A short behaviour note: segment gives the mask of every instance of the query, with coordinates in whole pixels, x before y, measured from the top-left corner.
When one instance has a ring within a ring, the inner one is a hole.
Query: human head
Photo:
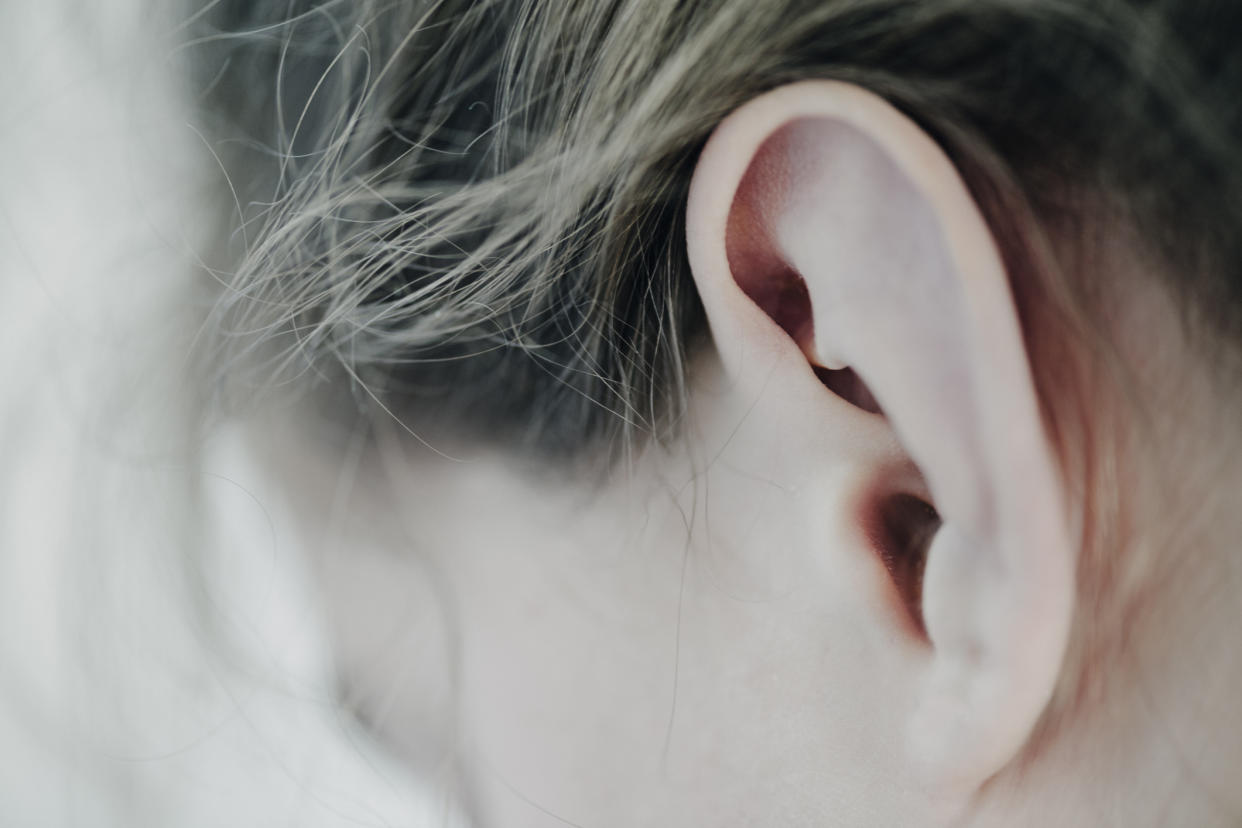
[[[984,788],[1019,791],[1094,743],[1102,705],[1134,706],[1134,666],[1123,655],[1173,611],[1166,574],[1202,561],[1207,572],[1228,571],[1218,539],[1231,451],[1206,435],[1230,416],[1239,325],[1236,67],[1228,63],[1231,11],[1212,4],[721,3],[415,4],[305,13],[278,27],[285,48],[264,53],[249,36],[219,40],[239,56],[212,88],[222,106],[253,99],[252,76],[294,78],[240,121],[280,162],[254,180],[276,192],[247,223],[254,239],[220,308],[225,327],[244,319],[282,369],[311,367],[364,402],[376,440],[366,468],[386,470],[388,511],[410,513],[458,611],[462,728],[508,780],[525,752],[530,776],[512,784],[550,809],[623,820],[725,821],[698,809],[725,786],[780,822],[833,818],[823,800],[879,802],[895,771],[902,780],[873,818],[910,819],[913,807],[944,802],[946,818]],[[924,616],[931,645],[988,617],[1001,637],[953,665],[989,687],[995,705],[966,703],[970,681],[937,697],[963,703],[960,727],[931,735],[925,755],[910,747],[923,705]],[[1007,540],[964,547],[955,569],[921,587],[920,560],[908,572],[883,546],[963,521],[982,492],[1027,522]],[[816,250],[875,274],[929,268],[929,292],[858,298]],[[609,556],[550,561],[531,520],[580,551],[620,536]],[[421,453],[409,478],[392,459],[404,429],[462,464]],[[596,774],[574,774],[578,749],[635,738]],[[436,514],[461,526],[482,507],[507,529],[436,527]],[[591,661],[587,628],[633,662]],[[486,808],[513,819],[523,808],[484,783]],[[849,652],[816,674],[798,655]],[[702,647],[683,657],[683,629],[698,620]],[[874,744],[877,758],[843,776],[840,765]],[[373,666],[355,667],[359,686],[392,679]],[[741,788],[746,757],[772,773]],[[592,497],[557,501],[587,474]],[[692,716],[676,700],[696,683],[701,694]],[[561,638],[588,604],[596,622]],[[747,688],[731,696],[710,690],[712,677]],[[553,567],[561,591],[528,580]],[[359,563],[327,554],[335,577]],[[650,740],[653,710],[672,723]],[[791,691],[761,684],[760,664]],[[539,737],[560,727],[578,734],[561,742]],[[838,553],[818,570],[816,544]],[[670,665],[649,661],[671,639]],[[541,662],[538,642],[564,645]],[[832,314],[858,300],[867,313]],[[532,605],[561,624],[537,624]],[[721,773],[693,770],[713,756]]]

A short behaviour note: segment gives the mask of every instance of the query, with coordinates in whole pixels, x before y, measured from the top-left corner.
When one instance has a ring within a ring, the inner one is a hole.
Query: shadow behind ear
[[[830,82],[808,82],[777,89],[739,109],[720,126],[699,160],[688,209],[688,237],[692,268],[723,363],[739,384],[755,386],[753,353],[776,347],[779,339],[801,351],[812,366],[856,372],[887,417],[897,437],[925,478],[943,523],[932,542],[922,587],[922,613],[933,649],[908,732],[909,758],[937,784],[980,785],[1019,752],[1052,694],[1064,654],[1072,606],[1074,565],[1059,482],[1043,430],[1022,336],[1004,268],[984,220],[949,160],[927,135],[883,100],[854,86]],[[855,390],[851,401],[865,409],[867,396]]]

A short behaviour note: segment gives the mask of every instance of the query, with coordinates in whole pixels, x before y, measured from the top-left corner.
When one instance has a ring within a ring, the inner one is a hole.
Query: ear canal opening
[[[883,411],[862,378],[851,368],[832,369],[816,364],[814,344],[814,319],[809,291],[803,278],[793,269],[786,268],[776,275],[747,284],[739,280],[739,284],[747,295],[783,330],[790,336],[807,357],[816,376],[832,393],[867,413],[883,415]]]
[[[884,495],[876,499],[866,522],[870,539],[889,573],[898,596],[916,630],[926,639],[927,633],[922,607],[923,580],[932,541],[942,524],[942,519],[933,505],[921,497],[905,492],[898,492]]]

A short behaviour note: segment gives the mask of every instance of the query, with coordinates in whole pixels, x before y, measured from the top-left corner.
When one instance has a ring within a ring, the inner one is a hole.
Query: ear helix
[[[826,459],[863,470],[872,482],[852,496],[856,527],[864,529],[910,620],[911,633],[934,647],[920,665],[914,708],[908,720],[907,753],[930,785],[980,785],[1018,753],[1052,693],[1067,641],[1074,594],[1074,555],[1060,506],[1063,497],[1044,438],[1021,330],[1003,264],[985,220],[948,157],[916,123],[872,93],[841,83],[809,80],[766,93],[727,117],[704,148],[690,190],[686,231],[692,268],[725,371],[747,395],[765,393],[772,377],[781,377],[809,447],[823,447]]]

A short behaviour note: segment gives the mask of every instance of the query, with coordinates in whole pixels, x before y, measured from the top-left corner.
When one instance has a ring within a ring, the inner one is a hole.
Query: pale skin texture
[[[1199,498],[1200,514],[1178,537],[1188,561],[1148,599],[1126,652],[1105,666],[1109,679],[1037,756],[1022,749],[1052,695],[1070,642],[1077,556],[1065,492],[1042,431],[1019,328],[990,235],[949,163],[916,127],[877,99],[848,86],[814,83],[786,87],[744,108],[725,122],[700,160],[689,208],[690,258],[714,342],[692,362],[690,414],[678,444],[648,449],[600,483],[567,480],[449,439],[427,451],[393,428],[350,459],[309,455],[304,443],[264,443],[304,517],[306,547],[320,576],[345,685],[364,718],[410,760],[412,772],[454,781],[480,823],[515,828],[554,826],[1231,825],[1242,815],[1235,779],[1242,764],[1242,726],[1232,708],[1242,677],[1232,638],[1237,613],[1236,510]],[[1142,364],[1158,398],[1180,402],[1174,435],[1218,434],[1227,416],[1176,333],[1174,315],[1158,292],[1131,291],[1115,323],[1137,352],[1163,330],[1162,347]],[[932,545],[921,603],[924,636],[882,562],[864,519],[879,498],[899,491],[934,501],[946,524]],[[1221,464],[1209,473],[1131,480],[1135,532],[1152,537],[1192,485],[1237,483],[1237,464]],[[740,287],[773,278],[785,266],[801,272],[811,297],[815,337],[796,343]],[[867,380],[885,414],[864,412],[823,387],[807,363],[853,366]],[[1220,444],[1188,436],[1175,443],[1179,462],[1196,469]]]

